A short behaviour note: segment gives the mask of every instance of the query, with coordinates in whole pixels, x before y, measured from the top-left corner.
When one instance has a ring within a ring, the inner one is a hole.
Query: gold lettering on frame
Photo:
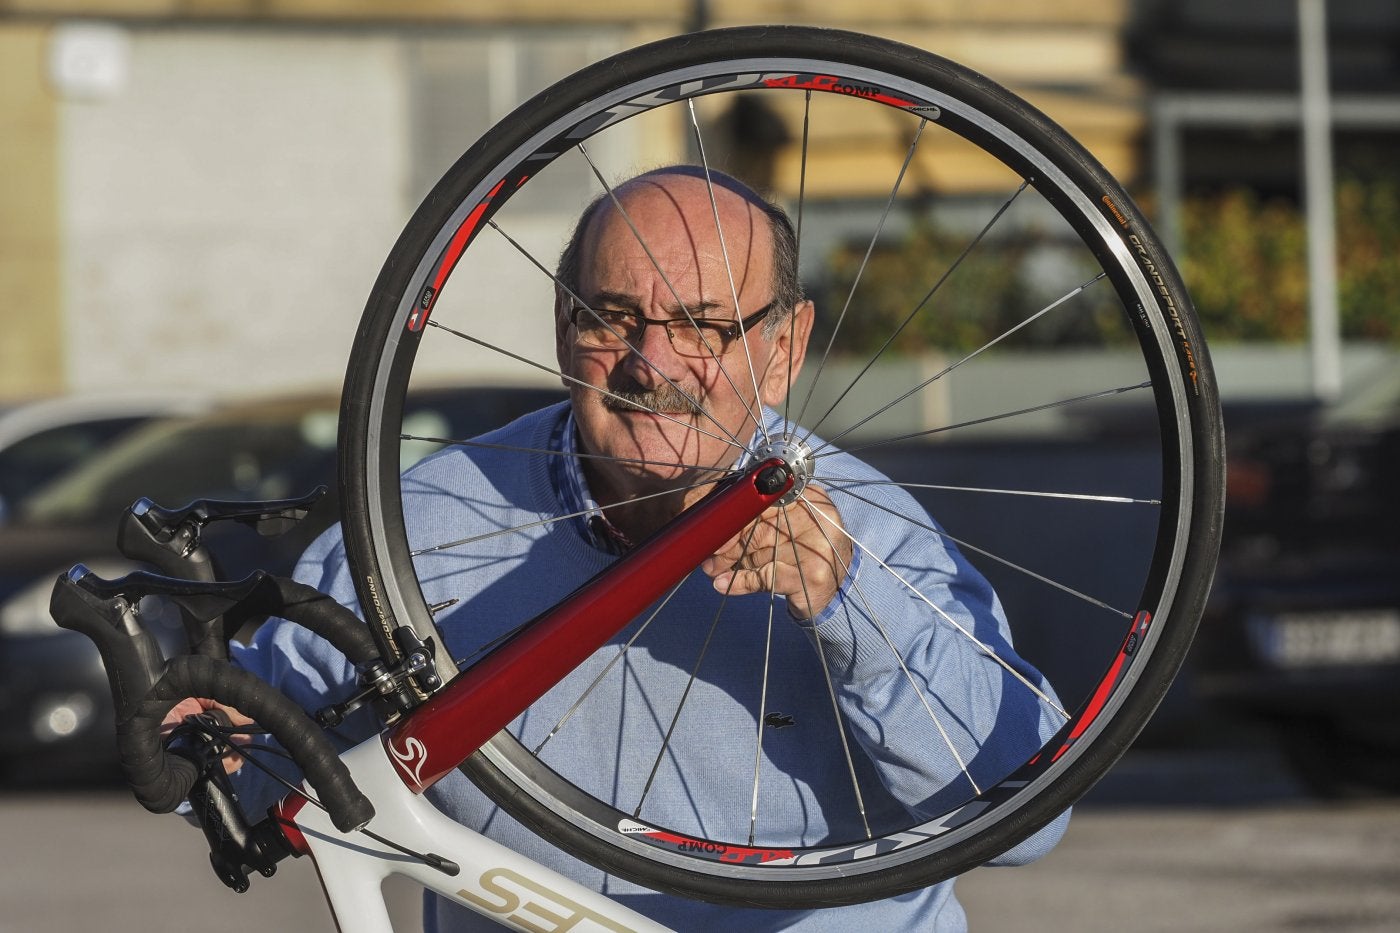
[[[565,933],[576,930],[580,933],[599,928],[620,933],[636,933],[633,929],[546,887],[535,881],[510,869],[498,867],[486,870],[479,878],[482,893],[461,889],[456,892],[458,897],[488,913],[505,918],[518,927],[534,933]]]

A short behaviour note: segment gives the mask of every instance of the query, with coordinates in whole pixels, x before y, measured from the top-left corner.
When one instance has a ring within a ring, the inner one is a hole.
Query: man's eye
[[[607,324],[616,326],[625,324],[629,322],[633,319],[633,315],[626,311],[603,309],[599,309],[595,311],[597,319]]]

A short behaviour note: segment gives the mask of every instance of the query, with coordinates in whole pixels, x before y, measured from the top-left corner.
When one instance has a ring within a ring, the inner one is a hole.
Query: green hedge
[[[972,236],[965,231],[949,232],[924,216],[899,237],[885,236],[867,258],[867,243],[855,242],[836,248],[827,258],[824,278],[812,290],[820,309],[816,339],[825,346],[825,337],[849,300],[854,327],[843,326],[839,347],[854,356],[874,351],[894,334],[890,352],[911,356],[925,351],[968,352],[1014,330],[1001,346],[1022,348],[1096,345],[1127,340],[1128,332],[1106,283],[1098,283],[1023,329],[1016,330],[1029,317],[1092,279],[1097,270],[1079,250],[1034,228],[985,239],[968,249]]]
[[[1246,190],[1189,199],[1183,209],[1184,253],[1178,261],[1210,340],[1304,341],[1308,332],[1308,295],[1305,222],[1299,207],[1287,201],[1263,201]],[[1339,184],[1336,203],[1339,306],[1343,338],[1400,343],[1400,182],[1382,180],[1364,183],[1348,180]]]
[[[838,318],[858,274],[860,279],[850,306],[862,324],[858,332],[843,331],[842,342],[850,352],[875,350],[895,331],[894,353],[913,354],[932,349],[962,353],[985,344],[1095,272],[1064,244],[1031,228],[981,242],[965,256],[969,234],[948,232],[925,217],[898,237],[885,236],[867,261],[864,242],[840,246],[827,257],[822,281],[810,284],[822,310],[820,327],[828,328]],[[1308,331],[1305,221],[1298,206],[1283,200],[1263,200],[1244,189],[1188,199],[1182,211],[1184,251],[1177,258],[1209,339],[1216,341],[1303,342]],[[1339,184],[1336,215],[1340,313],[1343,339],[1400,343],[1400,181],[1345,181]],[[1015,336],[1017,347],[1083,347],[1126,340],[1122,317],[1106,288],[1099,284]],[[963,256],[955,273],[940,283],[939,277]]]

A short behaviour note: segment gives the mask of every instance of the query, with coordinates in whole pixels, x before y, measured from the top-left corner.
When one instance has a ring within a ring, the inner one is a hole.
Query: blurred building
[[[1122,177],[1135,177],[1143,118],[1139,85],[1125,69],[1122,40],[1127,0],[942,0],[874,6],[845,0],[600,0],[596,2],[436,0],[0,0],[0,399],[125,384],[236,390],[337,382],[362,303],[394,238],[420,197],[471,141],[530,94],[592,61],[644,41],[695,28],[759,22],[795,22],[846,27],[903,39],[986,72],[1051,113]],[[890,177],[878,168],[898,156],[877,125],[834,128],[811,143],[841,153],[845,169],[807,180],[809,199],[845,203],[882,195]],[[794,177],[781,155],[781,116],[743,110],[715,118],[750,147],[731,156],[781,193]],[[977,174],[929,150],[911,170],[921,183],[950,194],[977,188]],[[635,139],[630,169],[685,156],[683,139]],[[565,208],[544,198],[541,221],[557,224]]]
[[[1218,366],[1224,395],[1283,396],[1335,399],[1361,389],[1375,369],[1368,361],[1377,348],[1400,340],[1400,240],[1393,220],[1400,208],[1400,5],[1391,0],[1132,0],[1125,32],[1126,58],[1145,86],[1149,122],[1142,168],[1152,194],[1156,226],[1185,271],[1207,332],[1230,353],[1229,366]],[[1327,87],[1304,92],[1308,61]],[[1227,346],[1229,341],[1273,341],[1277,346]],[[1321,34],[1306,35],[1301,20],[1317,20]]]
[[[1193,191],[1247,184],[1264,194],[1298,197],[1300,183],[1297,94],[1301,81],[1297,0],[1132,0],[1126,31],[1127,59],[1149,87],[1160,143],[1172,147],[1181,187]],[[1334,141],[1340,168],[1394,167],[1400,141],[1400,4],[1390,0],[1326,0],[1330,89],[1333,95]]]

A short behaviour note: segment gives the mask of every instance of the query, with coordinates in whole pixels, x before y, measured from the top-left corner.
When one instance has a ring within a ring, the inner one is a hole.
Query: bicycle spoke
[[[442,330],[454,336],[492,351],[578,386],[588,389],[606,397],[643,409],[648,413],[663,418],[681,426],[740,449],[745,447],[731,435],[729,439],[720,437],[693,424],[688,424],[665,413],[639,405],[598,386],[594,386],[558,370],[505,349],[489,342],[457,330],[434,320],[430,320],[427,325]],[[711,420],[716,420],[701,408],[697,407],[696,414],[703,414]]]
[[[954,543],[961,549],[979,554],[1033,579],[1037,580],[1099,608],[1106,610],[1123,618],[1131,620],[1135,614],[1115,607],[1102,600],[1082,592],[956,537],[935,526],[919,520],[846,489],[835,490],[897,517],[901,518],[913,525]]]
[[[873,838],[865,802],[856,772],[845,724],[846,718],[839,705],[824,647],[820,639],[813,638],[828,695],[832,707],[834,721],[845,765],[850,779],[858,813],[867,839]],[[794,560],[798,567],[805,601],[809,606],[811,602],[806,585],[805,576],[800,573],[800,558],[787,505],[779,509],[787,527],[789,540],[793,548]]]
[[[810,118],[812,91],[804,91],[803,125],[800,152],[797,202],[794,235],[794,261],[799,267],[793,271],[800,275],[800,264],[808,163],[808,153],[810,137]],[[796,345],[795,329],[796,317],[795,313],[789,313],[789,350],[787,388],[783,402],[783,418],[790,423],[792,389],[794,380],[792,358]]]
[[[666,595],[662,600],[583,691],[578,698],[565,712],[547,734],[534,749],[532,753],[537,756],[541,753],[547,743],[558,733],[619,662],[626,656],[627,652],[660,614],[675,595],[690,578],[693,571],[680,580]]]
[[[841,453],[852,453],[954,430],[991,423],[1089,401],[1107,398],[1152,387],[1151,380],[1140,383],[1108,389],[1073,397],[940,427],[895,436],[841,450],[824,450],[832,444],[828,441],[816,450],[813,454],[813,458],[822,458]]]
[[[776,597],[774,587],[770,583],[763,661],[761,665],[761,677],[759,707],[756,719],[755,746],[748,845],[754,845],[757,821],[764,731],[766,719],[769,679],[771,664],[774,616]],[[775,535],[770,563],[771,580],[776,581],[778,540]]]
[[[928,303],[1006,213],[1017,198],[1028,186],[1029,182],[1023,180],[1014,193],[1004,202],[954,261],[940,276],[929,290],[871,357],[820,418],[813,423],[804,440],[815,434],[840,404],[883,355],[898,337]]]
[[[881,622],[870,601],[866,598],[858,580],[852,580],[852,587],[870,620],[895,659],[905,680],[917,696],[944,744],[954,759],[960,771],[978,795],[982,792],[937,714],[932,708],[927,697],[908,667],[905,659],[891,638],[885,625]],[[843,578],[849,575],[849,566],[840,557],[830,537],[821,526],[820,520],[824,520],[844,532],[844,528],[830,519],[800,494],[798,499],[819,521],[817,526],[841,565]],[[995,653],[972,637],[973,642],[995,658]],[[854,545],[859,545],[854,538],[846,533]],[[926,603],[933,607],[932,602],[925,599]]]
[[[636,805],[632,813],[633,817],[640,819],[641,810],[657,776],[693,687],[698,678],[700,669],[707,655],[732,590],[733,582],[733,577],[721,599],[686,683],[678,700],[673,714]],[[754,533],[752,528],[741,544],[741,560],[746,556]]]
[[[1054,699],[1033,683],[987,645],[949,615],[946,611],[931,600],[842,526],[808,504],[809,509],[816,513],[817,517],[838,530],[856,547],[869,557],[971,643],[982,653],[1019,681],[1044,703],[1066,720],[1070,718],[1069,713]]]
[[[1157,506],[1163,504],[1160,499],[1097,494],[1088,494],[982,487],[907,482],[892,480],[871,480],[817,473],[813,475],[812,480],[821,483],[824,487],[844,490],[867,486],[893,486],[904,489],[923,489],[956,492],[978,493],[1112,504],[1127,504]]]
[[[490,539],[589,515],[595,512],[678,494],[713,484],[713,479],[707,481],[636,497],[625,501],[550,517],[507,528],[497,529],[480,534],[411,551],[410,556],[417,557]]]
[[[686,302],[682,299],[646,241],[621,202],[612,186],[605,180],[600,171],[589,156],[584,146],[581,142],[576,147],[584,157],[598,182],[602,185],[617,211],[629,228],[651,264],[691,325],[699,332],[700,328]],[[721,358],[702,336],[702,341],[710,351],[710,358],[736,396],[743,396]],[[757,429],[762,430],[761,420],[746,406],[744,410]],[[736,302],[734,310],[737,318],[743,316]]]
[[[797,207],[795,223],[795,239],[797,255],[801,255],[802,234],[804,214],[810,133],[810,119],[812,92],[809,90],[804,92],[803,126],[800,150],[800,163],[798,185]]]
[[[828,447],[890,409],[921,391],[955,370],[1011,336],[1106,278],[1106,273],[1101,272],[1092,279],[1078,286],[1035,313],[909,390],[890,402],[867,415],[852,425],[825,441],[814,453]]]
[[[856,291],[896,199],[906,173],[912,161],[927,120],[921,118],[909,147],[863,258],[857,270],[841,311],[837,318],[825,349],[819,361],[815,375],[809,384],[808,391],[799,412],[797,421],[802,421],[811,402],[815,388],[829,358]]]
[[[609,463],[676,467],[675,461],[660,461],[601,454],[594,454],[575,450],[570,452],[559,450],[487,442],[472,438],[458,439],[421,435],[401,434],[400,439],[437,444],[474,447],[554,457],[567,457],[579,460],[590,460]],[[734,467],[710,467],[695,465],[686,465],[687,470],[727,475],[734,471]]]
[[[700,156],[716,232],[719,242],[725,271],[740,333],[739,342],[742,348],[754,395],[753,406],[749,413],[756,424],[766,444],[769,440],[764,420],[761,416],[761,397],[743,322],[743,316],[734,279],[733,271],[723,230],[708,161],[692,98],[686,101],[695,139]]]

